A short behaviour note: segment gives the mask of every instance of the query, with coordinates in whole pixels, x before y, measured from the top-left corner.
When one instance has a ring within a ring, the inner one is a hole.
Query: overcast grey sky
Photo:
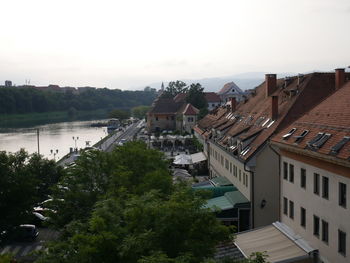
[[[155,82],[175,79],[216,77],[254,71],[281,72],[300,72],[312,70],[327,70],[350,65],[350,0],[173,0],[36,0],[11,0],[1,1],[0,67],[0,84],[8,78],[18,85],[29,79],[33,85],[55,84],[77,86],[87,85],[101,87],[131,89]]]

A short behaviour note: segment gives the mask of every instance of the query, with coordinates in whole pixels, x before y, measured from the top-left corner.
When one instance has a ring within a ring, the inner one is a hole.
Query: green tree
[[[0,231],[2,231],[27,222],[30,216],[34,206],[37,206],[38,202],[45,200],[51,192],[50,188],[57,183],[63,173],[63,169],[57,166],[55,162],[50,160],[44,159],[40,156],[35,154],[30,156],[23,150],[13,154],[4,152],[5,151],[0,152],[0,211],[4,211],[0,218]]]
[[[188,96],[186,97],[186,101],[191,104],[195,107],[199,109],[207,108],[208,106],[204,93],[204,88],[199,83],[193,84],[195,83],[191,84],[188,90]]]
[[[173,81],[169,82],[168,86],[167,86],[163,95],[165,97],[173,97],[180,93],[186,93],[188,89],[186,86],[187,85],[185,82],[178,80],[177,81]]]
[[[112,118],[116,118],[120,120],[124,120],[129,118],[130,117],[130,113],[127,111],[116,109],[114,110],[109,113],[109,117]]]
[[[150,108],[150,106],[138,106],[133,108],[132,107],[131,113],[132,111],[132,116],[137,118],[142,119],[146,117],[146,115]]]

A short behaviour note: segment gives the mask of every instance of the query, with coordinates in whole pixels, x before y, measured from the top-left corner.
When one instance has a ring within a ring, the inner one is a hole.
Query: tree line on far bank
[[[62,93],[50,91],[42,91],[31,88],[0,88],[0,114],[17,114],[42,112],[65,111],[71,110],[84,111],[88,111],[100,109],[109,109],[109,111],[116,109],[122,109],[127,110],[142,105],[150,105],[156,97],[156,93],[155,89],[147,88],[141,91],[134,91],[114,89],[114,90],[105,88],[93,90],[88,90],[79,94],[74,94],[71,92]]]

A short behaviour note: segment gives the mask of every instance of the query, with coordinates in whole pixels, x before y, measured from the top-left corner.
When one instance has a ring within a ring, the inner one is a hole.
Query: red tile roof
[[[185,101],[186,97],[187,97],[187,93],[181,93],[177,94],[174,98],[175,103],[176,102],[180,102]]]
[[[350,156],[350,141],[346,141],[339,151],[332,151],[332,147],[333,147],[343,140],[344,137],[350,137],[350,82],[347,82],[346,84],[307,113],[289,125],[276,135],[273,137],[272,141],[297,148],[304,149],[325,155],[335,157],[340,159],[349,160]],[[330,138],[323,143],[319,148],[308,144],[318,133],[327,133],[331,134]],[[299,136],[304,130],[309,130],[308,134],[301,140],[297,143],[295,142],[296,138],[295,136]],[[284,139],[281,137],[288,133],[292,128],[296,128],[295,132],[290,136]]]
[[[183,115],[197,115],[199,112],[199,110],[195,107],[192,105],[188,103],[185,108],[183,112]]]
[[[208,103],[217,102],[221,102],[219,95],[214,92],[205,92],[204,95],[205,93],[205,97]]]
[[[249,139],[249,144],[250,150],[243,156],[238,156],[243,160],[248,160],[264,143],[275,133],[283,129],[316,105],[330,94],[334,92],[335,86],[335,73],[313,73],[300,77],[298,83],[298,77],[293,77],[289,79],[288,85],[285,85],[285,80],[281,79],[277,80],[277,89],[270,95],[278,97],[278,118],[272,123],[271,116],[271,97],[266,97],[265,82],[256,88],[254,93],[248,96],[248,101],[238,103],[235,113],[231,113],[229,107],[223,106],[212,112],[206,116],[197,124],[201,131],[209,131],[216,126],[219,127],[224,124],[223,119],[229,118],[237,121],[225,132],[224,137],[231,137],[243,140]],[[216,140],[220,142],[226,140]]]

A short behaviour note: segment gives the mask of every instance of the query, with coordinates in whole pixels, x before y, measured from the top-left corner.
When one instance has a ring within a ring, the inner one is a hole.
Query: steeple
[[[164,91],[164,83],[162,82],[161,86],[161,90]]]

